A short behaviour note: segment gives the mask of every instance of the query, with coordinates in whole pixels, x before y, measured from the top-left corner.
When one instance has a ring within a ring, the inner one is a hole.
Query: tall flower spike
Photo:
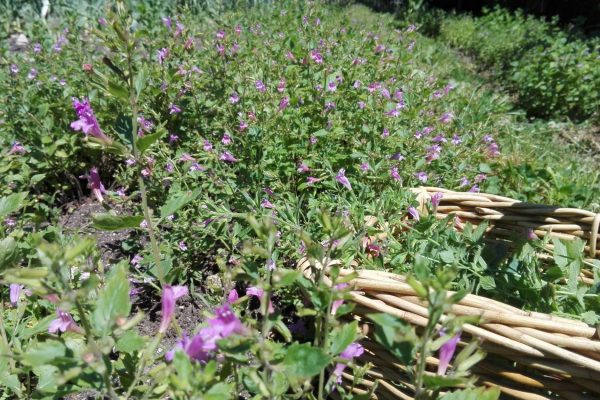
[[[188,294],[188,289],[184,286],[176,286],[164,285],[163,290],[161,303],[162,309],[162,318],[161,323],[159,328],[159,332],[163,333],[167,331],[174,313],[175,309],[176,300]]]
[[[106,144],[112,143],[112,140],[103,133],[101,129],[91,106],[87,100],[80,101],[76,97],[73,100],[73,106],[79,119],[71,123],[70,127],[76,131],[82,131],[86,136],[90,135],[95,137]]]

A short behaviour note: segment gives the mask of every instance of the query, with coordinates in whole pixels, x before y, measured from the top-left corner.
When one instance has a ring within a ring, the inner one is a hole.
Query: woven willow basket
[[[456,316],[468,315],[481,317],[479,325],[465,324],[459,347],[463,347],[473,339],[478,339],[488,356],[472,369],[479,385],[500,388],[503,398],[534,400],[562,398],[567,399],[600,399],[600,338],[598,330],[582,322],[542,313],[528,312],[494,300],[474,295],[468,295],[449,311]],[[366,393],[378,382],[373,399],[413,399],[414,391],[406,367],[370,338],[371,327],[364,315],[371,313],[388,313],[404,320],[419,329],[427,324],[428,310],[402,275],[379,271],[361,270],[357,265],[355,269],[341,269],[341,276],[357,272],[358,276],[351,281],[351,300],[356,305],[352,317],[361,321],[364,337],[361,343],[366,351],[357,363],[371,365],[368,371],[357,384],[352,384],[354,377],[346,372],[343,376],[346,386],[355,393]],[[437,191],[443,194],[435,213],[440,220],[451,214],[458,216],[462,222],[475,225],[488,220],[487,237],[492,240],[509,240],[515,232],[530,228],[539,238],[548,235],[568,240],[578,237],[586,241],[585,250],[589,258],[599,259],[598,230],[600,215],[583,210],[553,207],[526,203],[504,197],[480,193],[462,193],[428,187],[415,189],[420,203],[419,212],[427,213],[426,204]],[[306,277],[312,278],[309,260],[304,259],[298,263]],[[431,357],[426,360],[430,371],[434,371],[439,359]],[[586,271],[583,281],[592,281],[592,271]],[[462,224],[454,222],[455,229],[462,229]],[[326,267],[340,262],[333,260]]]

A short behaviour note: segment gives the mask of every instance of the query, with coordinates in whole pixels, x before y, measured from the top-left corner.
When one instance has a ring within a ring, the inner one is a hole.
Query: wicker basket
[[[598,330],[582,322],[542,313],[528,312],[494,300],[474,295],[468,295],[451,309],[451,314],[479,316],[482,322],[478,325],[464,324],[460,346],[464,346],[473,338],[481,340],[482,346],[489,356],[472,369],[480,385],[499,387],[504,397],[531,400],[559,398],[572,399],[600,399],[600,340]],[[585,251],[591,259],[600,256],[598,238],[599,214],[577,209],[552,207],[526,203],[504,197],[480,193],[462,193],[427,187],[414,189],[420,202],[419,212],[426,213],[428,208],[426,204],[437,191],[442,193],[440,204],[434,208],[437,217],[442,219],[453,213],[462,220],[476,225],[485,220],[489,221],[487,237],[492,240],[509,240],[516,230],[530,229],[539,236],[549,235],[565,239],[581,238],[586,241]],[[341,276],[359,273],[350,283],[353,288],[349,295],[356,306],[352,316],[362,322],[365,338],[361,341],[366,351],[358,363],[370,363],[371,367],[357,386],[352,386],[353,376],[347,373],[343,375],[348,388],[357,393],[366,393],[378,381],[374,399],[413,399],[414,391],[406,367],[370,338],[370,325],[364,315],[371,313],[387,313],[403,319],[418,329],[426,325],[428,316],[427,305],[422,303],[403,276],[381,271],[363,270],[341,269]],[[298,265],[307,277],[311,277],[310,262],[304,258]],[[439,361],[431,356],[427,361],[432,371]],[[461,223],[455,223],[456,229],[461,229]],[[589,273],[583,280],[591,280]],[[328,266],[339,262],[332,260]]]

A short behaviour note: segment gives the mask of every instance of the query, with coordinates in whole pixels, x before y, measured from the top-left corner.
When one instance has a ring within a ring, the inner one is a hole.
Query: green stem
[[[15,369],[15,365],[12,352],[10,347],[5,328],[4,317],[4,304],[2,298],[0,298],[0,331],[2,339],[8,352],[7,356],[9,357],[9,361],[10,363],[11,369]]]
[[[144,218],[147,224],[151,244],[152,252],[154,257],[159,280],[162,285],[164,282],[164,275],[160,265],[160,252],[151,213],[148,204],[146,187],[142,176],[138,173],[138,181],[142,202],[142,206]],[[132,61],[131,46],[128,46],[128,64],[129,78],[130,104],[132,111],[132,149],[134,158],[139,162],[139,153],[136,145],[136,141],[138,126],[138,109],[137,96],[135,87]]]

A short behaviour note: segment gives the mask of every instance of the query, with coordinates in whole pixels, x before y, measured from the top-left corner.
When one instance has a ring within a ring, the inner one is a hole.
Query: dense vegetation
[[[525,121],[506,96],[487,85],[468,62],[442,42],[420,35],[417,26],[357,6],[339,7],[293,1],[249,7],[185,7],[138,2],[80,9],[58,8],[44,21],[27,8],[11,23],[6,13],[2,21],[15,35],[2,45],[1,92],[10,94],[0,99],[0,278],[2,282],[0,324],[0,384],[4,397],[60,398],[80,391],[99,398],[231,398],[235,392],[263,398],[324,398],[334,392],[345,398],[361,398],[341,384],[341,371],[362,353],[358,325],[346,318],[352,309],[344,279],[331,267],[332,289],[318,267],[335,260],[407,274],[420,270],[414,285],[441,293],[435,312],[448,308],[458,297],[446,298],[445,291],[476,292],[528,309],[557,313],[596,324],[600,310],[595,289],[569,278],[582,267],[583,259],[561,262],[582,243],[556,247],[549,274],[534,256],[544,242],[518,237],[519,252],[488,252],[482,230],[456,232],[448,222],[416,213],[417,200],[409,188],[425,185],[475,192],[481,190],[566,206],[594,207],[599,191],[598,173],[576,153],[565,155],[566,145],[553,138],[560,126]],[[433,383],[423,379],[416,360],[441,347],[451,358],[463,319],[447,319],[443,331],[417,332],[406,327],[402,357],[413,373],[420,398],[437,398],[441,392],[464,384],[471,390],[468,369],[456,365]],[[108,256],[85,231],[104,241],[101,231],[120,232],[116,255]],[[74,229],[61,222],[67,209],[94,209]],[[306,279],[295,267],[302,256],[310,260],[316,279]],[[190,320],[178,319],[177,300],[194,309]],[[575,103],[589,110],[587,91],[566,102],[570,111]],[[460,357],[467,365],[480,356],[474,346]],[[503,70],[495,57],[500,50],[489,51],[491,67]],[[367,216],[377,216],[379,225],[366,226]],[[383,230],[390,233],[384,240],[372,241]],[[454,28],[441,27],[449,39]]]

